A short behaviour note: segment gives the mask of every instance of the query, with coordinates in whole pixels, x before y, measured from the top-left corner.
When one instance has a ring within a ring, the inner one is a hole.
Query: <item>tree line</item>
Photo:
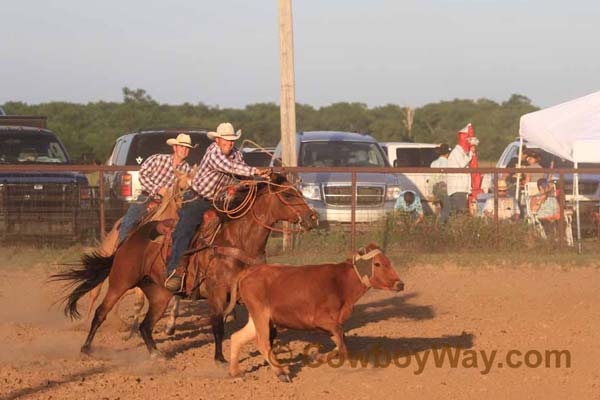
[[[103,161],[107,158],[117,137],[137,130],[161,128],[186,128],[215,129],[220,122],[229,121],[244,131],[244,138],[251,139],[264,146],[274,146],[279,142],[280,130],[279,106],[274,103],[255,103],[240,109],[186,103],[179,105],[160,104],[141,88],[134,90],[124,87],[122,102],[92,102],[85,104],[58,102],[35,104],[11,101],[2,106],[9,115],[43,115],[48,117],[48,127],[61,138],[73,158],[88,161],[98,160]],[[455,144],[457,131],[471,121],[480,140],[479,155],[481,160],[495,161],[507,144],[517,136],[520,116],[538,109],[524,95],[514,94],[507,100],[500,103],[486,99],[470,100],[458,99],[428,104],[414,109],[393,104],[369,108],[366,104],[354,102],[340,102],[318,108],[303,104],[296,105],[297,127],[298,131],[331,130],[362,132],[368,133],[381,141],[402,141]]]

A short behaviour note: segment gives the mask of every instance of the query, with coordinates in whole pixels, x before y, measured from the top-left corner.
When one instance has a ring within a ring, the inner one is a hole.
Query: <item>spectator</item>
[[[423,210],[420,198],[415,192],[410,190],[407,190],[400,193],[400,195],[395,204],[394,209],[401,214],[407,215],[413,223],[415,227],[424,220],[424,215]]]
[[[450,210],[450,205],[447,190],[446,176],[442,173],[437,173],[431,177],[430,182],[431,188],[431,192],[433,195],[433,201],[439,203],[441,209],[440,218],[441,222],[446,222],[448,218]],[[431,163],[430,168],[448,168],[448,159],[451,149],[449,145],[444,143],[439,146],[436,151],[437,151],[439,157]]]
[[[471,189],[471,179],[470,174],[460,173],[448,174],[447,181],[447,191],[450,201],[450,212],[466,212],[468,206],[467,199]],[[479,141],[474,137],[468,137],[467,131],[460,131],[457,136],[457,144],[451,152],[448,158],[448,168],[467,168],[469,165],[475,150],[475,146]]]
[[[526,163],[525,167],[529,169],[542,168],[542,167],[539,163],[541,159],[539,153],[533,151],[529,151],[526,155]],[[530,182],[536,182],[540,179],[545,178],[545,174],[541,172],[529,172],[525,174],[524,181],[525,185]]]
[[[498,183],[498,219],[504,221],[517,221],[520,215],[520,211],[517,203],[514,197],[508,195],[508,186],[505,180],[500,180]],[[486,217],[493,218],[494,216],[494,197],[487,199],[484,206],[483,212]]]
[[[560,219],[560,207],[556,198],[553,194],[553,191],[551,186],[545,178],[542,178],[537,181],[537,185],[539,193],[531,198],[530,203],[531,210],[537,217],[537,218],[542,224],[547,234],[554,234],[556,227],[556,221]]]

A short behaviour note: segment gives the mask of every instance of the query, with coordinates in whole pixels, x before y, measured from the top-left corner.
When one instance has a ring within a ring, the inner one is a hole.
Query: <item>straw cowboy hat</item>
[[[499,180],[498,183],[498,190],[507,190],[508,188],[507,182],[504,180]]]
[[[187,134],[183,133],[179,133],[176,138],[171,138],[166,141],[167,144],[171,146],[177,145],[190,148],[195,148],[198,146],[196,145],[192,145],[192,141],[190,136]]]
[[[217,126],[216,132],[208,132],[209,139],[213,140],[219,137],[226,140],[230,141],[234,141],[238,139],[241,135],[241,130],[234,131],[233,125],[227,122],[226,123],[222,123]]]

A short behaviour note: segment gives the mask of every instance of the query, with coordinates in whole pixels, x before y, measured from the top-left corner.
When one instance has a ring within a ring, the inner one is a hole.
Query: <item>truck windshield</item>
[[[157,132],[153,133],[144,133],[135,136],[132,142],[127,156],[126,165],[139,165],[146,159],[151,156],[158,153],[165,154],[172,154],[173,150],[170,146],[166,144],[166,139],[177,137],[177,132]],[[199,164],[207,148],[211,143],[206,134],[197,132],[187,132],[191,137],[192,143],[199,146],[195,149],[191,150],[186,160],[190,165]]]
[[[546,168],[574,168],[574,163],[568,160],[564,159],[538,148],[529,147],[529,150],[534,152],[540,155],[541,159],[539,163],[541,167]],[[580,168],[596,168],[600,167],[600,163],[579,163],[578,166]],[[516,167],[517,161],[516,163],[517,158],[513,156],[514,160],[514,166]]]
[[[0,134],[0,163],[7,164],[15,164],[48,163],[52,164],[61,163],[67,163],[69,159],[61,143],[51,134],[43,132],[25,132],[15,131],[13,132],[4,132]]]
[[[324,141],[322,142],[308,142],[302,143],[299,160],[299,166],[322,167],[359,167],[363,166],[368,167],[386,167],[388,164],[381,149],[376,143],[362,142],[336,141]]]

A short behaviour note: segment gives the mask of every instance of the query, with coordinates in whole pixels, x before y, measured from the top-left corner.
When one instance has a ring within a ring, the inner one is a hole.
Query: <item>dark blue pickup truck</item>
[[[45,118],[42,124],[37,120],[38,126],[23,126],[28,120],[17,120],[13,117],[0,117],[0,166],[7,166],[0,171],[0,240],[34,238],[55,240],[60,238],[75,240],[86,238],[96,229],[97,221],[93,192],[89,186],[87,177],[82,173],[66,171],[42,171],[37,167],[41,165],[61,165],[70,164],[71,160],[64,146],[54,133],[40,125],[45,125]],[[27,170],[11,171],[11,167],[26,167]]]

